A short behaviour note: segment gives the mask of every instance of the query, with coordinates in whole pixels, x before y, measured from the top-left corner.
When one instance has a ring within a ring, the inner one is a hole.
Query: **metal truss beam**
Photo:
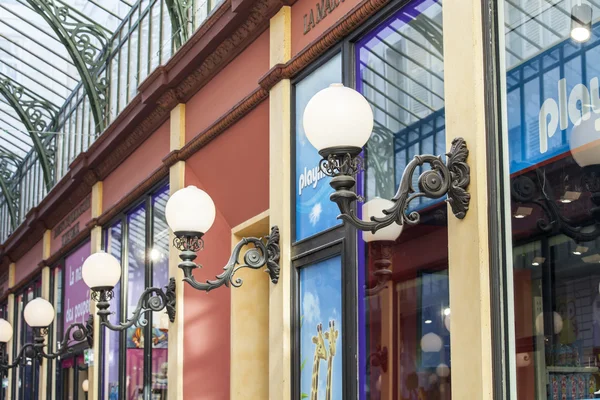
[[[53,150],[46,147],[39,136],[36,132],[44,131],[48,129],[54,129],[56,124],[57,109],[53,104],[36,96],[17,83],[4,77],[0,77],[0,93],[15,111],[31,137],[35,150],[38,155],[44,176],[44,180],[47,190],[50,191],[54,182],[54,167],[53,169],[54,154]]]
[[[14,231],[18,225],[18,214],[17,216],[19,193],[17,192],[13,192],[13,188],[18,191],[17,185],[11,185],[11,180],[14,175],[11,172],[7,167],[5,157],[6,156],[0,155],[0,188],[5,198],[11,221],[11,226]]]
[[[91,112],[93,116],[97,134],[105,128],[106,96],[108,84],[105,78],[100,78],[100,73],[106,62],[109,53],[107,48],[109,41],[104,28],[92,22],[85,22],[76,17],[77,11],[68,6],[54,0],[27,0],[33,9],[42,16],[54,31],[72,59],[77,69],[89,100]]]
[[[188,25],[188,12],[192,4],[193,0],[164,0],[170,17],[174,43],[176,49],[179,49],[187,40],[189,36]]]

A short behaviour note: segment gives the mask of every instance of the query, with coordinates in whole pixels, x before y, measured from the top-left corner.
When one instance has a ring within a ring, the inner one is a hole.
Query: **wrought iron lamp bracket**
[[[172,276],[164,290],[156,287],[147,288],[140,297],[136,308],[133,312],[131,318],[124,322],[115,325],[107,319],[112,313],[109,309],[110,301],[114,296],[113,288],[103,287],[93,288],[91,296],[92,300],[96,301],[96,305],[98,309],[97,314],[100,319],[101,325],[113,331],[123,331],[133,326],[143,327],[148,325],[148,321],[145,316],[149,312],[158,312],[165,309],[170,321],[174,323],[176,314],[176,282]]]
[[[241,278],[233,278],[236,272],[244,268],[258,269],[265,267],[273,283],[277,284],[280,274],[279,258],[280,260],[279,231],[278,226],[273,226],[269,235],[264,238],[243,238],[235,247],[229,260],[224,268],[224,272],[216,276],[216,279],[203,282],[198,282],[193,275],[193,270],[202,266],[195,263],[196,253],[203,248],[202,233],[190,232],[175,232],[174,246],[181,251],[180,257],[182,261],[179,266],[184,272],[184,281],[196,289],[208,292],[224,285],[228,286],[239,287],[244,283]],[[239,258],[243,248],[250,244],[254,246],[244,253],[244,263],[240,265]]]
[[[405,168],[396,194],[391,200],[395,205],[384,211],[384,217],[371,217],[371,221],[364,221],[357,218],[351,204],[360,199],[353,189],[356,183],[355,176],[360,170],[363,162],[360,156],[361,148],[355,147],[334,147],[321,150],[320,153],[323,158],[320,163],[320,167],[323,173],[332,177],[330,184],[335,191],[329,198],[337,204],[341,214],[337,217],[362,231],[369,231],[373,233],[396,222],[400,225],[417,225],[420,221],[420,215],[417,211],[408,212],[409,204],[418,198],[424,197],[434,199],[447,195],[447,201],[450,205],[455,216],[460,219],[464,218],[469,208],[470,194],[467,190],[470,180],[470,169],[466,161],[469,153],[465,140],[461,137],[453,139],[450,151],[446,154],[447,158],[446,164],[440,156],[426,155],[417,155]],[[418,192],[413,188],[413,176],[417,168],[429,164],[430,170],[424,171],[418,178]]]
[[[0,348],[0,375],[5,374],[8,370],[24,363],[28,359],[34,358],[41,359],[54,359],[73,352],[73,348],[68,346],[71,342],[81,343],[86,341],[90,347],[93,346],[93,317],[91,314],[85,324],[81,323],[74,323],[69,326],[66,331],[62,341],[58,345],[58,351],[51,353],[46,353],[44,349],[46,345],[45,341],[48,334],[48,328],[34,328],[34,339],[33,343],[27,343],[23,345],[11,364],[8,361],[7,344],[4,342]]]

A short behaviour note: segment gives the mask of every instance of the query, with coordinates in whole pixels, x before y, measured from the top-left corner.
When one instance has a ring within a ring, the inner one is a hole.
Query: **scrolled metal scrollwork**
[[[322,173],[329,174],[333,172],[330,184],[335,191],[329,198],[336,203],[341,213],[337,218],[349,223],[360,230],[375,232],[394,223],[401,225],[414,225],[420,223],[420,215],[417,211],[408,212],[410,204],[415,200],[422,197],[434,199],[447,195],[447,201],[456,217],[460,219],[465,217],[469,207],[470,197],[467,188],[470,183],[470,169],[466,161],[469,151],[463,138],[455,138],[452,143],[451,150],[446,154],[447,158],[446,164],[440,156],[426,155],[418,155],[405,167],[397,193],[391,200],[395,204],[390,208],[383,211],[384,217],[371,217],[370,221],[364,221],[357,218],[351,206],[359,198],[352,190],[356,183],[354,176],[354,163],[347,159],[357,159],[358,155],[356,151],[352,153],[348,152],[348,148],[331,148],[320,152],[326,162],[321,164],[321,168],[325,163],[328,167]],[[413,177],[416,170],[427,164],[431,169],[424,172],[418,178],[418,192],[413,185]],[[332,165],[344,166],[332,169]]]
[[[190,234],[187,238],[181,234],[176,246],[181,252],[180,257],[182,261],[179,266],[184,272],[184,281],[196,289],[208,292],[219,287],[224,286],[240,287],[244,282],[241,278],[235,278],[236,272],[243,268],[258,269],[265,267],[273,283],[277,283],[279,278],[280,271],[279,262],[280,255],[279,242],[279,229],[275,225],[271,230],[271,234],[265,238],[244,238],[235,246],[231,256],[224,268],[224,272],[216,276],[216,279],[203,282],[197,281],[193,275],[193,270],[202,267],[194,262],[197,256],[195,252],[190,249],[199,247],[195,243],[200,240],[197,234]],[[247,244],[253,246],[244,253],[242,265],[239,260],[242,250]],[[266,245],[264,241],[266,238]]]
[[[175,296],[176,283],[174,278],[170,278],[169,282],[164,291],[160,288],[155,287],[147,288],[140,297],[137,305],[131,316],[127,321],[116,324],[111,323],[108,318],[111,313],[108,309],[110,305],[109,301],[113,296],[108,294],[113,291],[103,288],[98,288],[92,291],[92,298],[95,302],[98,309],[97,313],[100,319],[102,325],[113,331],[123,331],[133,326],[144,327],[148,325],[148,321],[146,317],[147,313],[152,312],[158,312],[166,309],[166,312],[171,322],[174,322],[176,313],[175,306],[176,305]]]

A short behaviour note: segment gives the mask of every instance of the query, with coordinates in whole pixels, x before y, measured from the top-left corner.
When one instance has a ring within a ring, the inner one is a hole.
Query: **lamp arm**
[[[46,329],[40,329],[39,332],[41,334],[34,339],[34,346],[38,355],[47,359],[55,359],[63,355],[68,354],[73,352],[73,349],[68,346],[69,342],[73,341],[78,343],[86,341],[91,348],[93,345],[93,315],[89,315],[85,324],[81,323],[74,323],[69,326],[66,331],[62,341],[60,342],[58,351],[53,353],[47,353],[42,349],[45,347],[44,338],[46,335]]]
[[[25,343],[21,348],[18,354],[14,359],[12,363],[8,363],[7,356],[8,355],[4,355],[4,359],[0,364],[0,371],[7,371],[8,369],[12,369],[20,365],[24,358],[26,358],[25,353],[28,349],[32,354],[31,358],[37,354],[35,346],[33,343]]]
[[[224,285],[227,286],[239,287],[244,283],[241,278],[233,278],[237,271],[244,268],[259,269],[266,266],[272,282],[277,283],[279,276],[280,269],[278,264],[280,255],[279,250],[279,231],[277,225],[271,228],[271,235],[266,237],[266,245],[263,238],[254,238],[256,237],[243,238],[240,242],[236,244],[228,262],[223,268],[224,272],[216,276],[216,279],[203,282],[196,281],[192,271],[200,266],[193,262],[196,257],[195,251],[190,250],[188,240],[200,240],[200,238],[186,238],[176,237],[174,243],[177,248],[184,251],[179,255],[182,260],[179,266],[184,272],[184,281],[196,289],[208,292]],[[243,248],[249,244],[254,245],[244,253],[244,264],[239,263],[239,258]]]
[[[341,213],[337,218],[349,223],[359,230],[375,232],[394,223],[401,225],[417,225],[420,221],[420,214],[416,211],[408,212],[409,205],[416,199],[422,197],[437,199],[447,194],[447,200],[457,218],[464,218],[469,207],[470,195],[466,190],[470,182],[470,169],[466,161],[469,153],[463,138],[455,138],[452,143],[451,150],[447,154],[447,163],[443,162],[441,156],[425,155],[416,155],[405,168],[396,194],[391,200],[395,204],[390,208],[383,211],[384,217],[371,217],[369,222],[358,219],[351,205],[360,198],[352,190],[356,182],[352,175],[357,172],[356,166],[360,164],[356,160],[358,156],[327,151],[322,152],[324,158],[321,162],[321,169],[327,175],[332,176],[330,184],[335,191],[329,198],[336,203]],[[423,172],[418,179],[418,193],[413,187],[413,177],[416,170],[426,164],[432,169]]]
[[[176,236],[174,240],[174,246],[181,251],[180,256],[182,261],[179,265],[185,275],[183,280],[196,289],[208,292],[224,285],[228,286],[239,287],[244,283],[241,278],[233,278],[237,271],[244,268],[259,269],[266,266],[265,272],[268,272],[272,282],[277,284],[280,273],[279,261],[280,257],[279,238],[279,230],[277,226],[272,226],[270,235],[263,238],[248,237],[242,239],[234,248],[229,260],[223,268],[224,272],[216,276],[216,279],[203,282],[197,281],[193,274],[194,269],[201,267],[194,262],[196,258],[196,252],[202,248],[202,241],[201,236],[191,234]],[[239,258],[243,247],[249,244],[255,246],[244,252],[244,263],[240,265]]]
[[[111,313],[108,311],[109,303],[113,296],[112,290],[92,290],[92,299],[97,302],[98,314],[102,325],[113,331],[123,331],[135,325],[139,327],[147,326],[148,322],[145,316],[147,312],[158,312],[166,308],[171,322],[174,322],[175,314],[175,279],[171,277],[165,291],[160,288],[154,287],[148,288],[143,292],[138,301],[136,308],[132,313],[132,317],[125,322],[114,324],[109,321],[108,317]]]

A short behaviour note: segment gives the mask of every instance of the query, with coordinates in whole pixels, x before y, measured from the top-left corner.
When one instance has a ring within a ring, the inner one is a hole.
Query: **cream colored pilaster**
[[[7,312],[7,319],[9,323],[13,326],[14,334],[13,339],[7,343],[8,363],[12,363],[13,359],[13,348],[14,344],[13,340],[16,340],[16,320],[14,311],[15,307],[15,295],[11,293],[8,295],[7,304],[8,309]],[[12,262],[9,266],[8,283],[8,289],[13,288],[15,284],[15,272],[16,264]],[[9,369],[7,375],[8,382],[7,393],[6,399],[12,399],[12,393],[13,387],[12,383],[13,369]]]
[[[89,385],[88,400],[100,400],[100,392],[99,379],[100,371],[97,367],[101,356],[100,335],[100,321],[96,313],[96,302],[90,300],[90,312],[94,317],[94,341],[92,349],[93,365],[88,368],[88,379]],[[103,196],[103,184],[101,180],[92,186],[91,203],[91,218],[98,218],[103,212],[102,200]],[[102,226],[94,226],[91,231],[90,238],[91,254],[102,251]]]
[[[53,363],[54,362],[42,358],[39,375],[39,400],[45,400],[47,397],[48,367],[49,362]],[[47,300],[50,300],[50,268],[46,265],[41,272],[41,297]],[[51,230],[46,230],[43,235],[42,250],[42,259],[45,260],[50,257],[51,249],[50,247],[51,243]],[[55,339],[57,320],[52,325],[52,329],[54,333],[54,337]],[[51,343],[47,343],[49,351],[53,351],[52,345]]]
[[[443,24],[444,28],[445,98],[446,130],[447,148],[455,137],[464,137],[470,152],[467,162],[470,166],[471,182],[468,190],[471,194],[470,208],[464,220],[455,219],[449,207],[448,218],[449,273],[451,319],[451,339],[452,361],[451,383],[453,399],[492,399],[492,361],[489,262],[487,176],[486,139],[484,88],[484,69],[482,11],[482,2],[478,0],[449,0],[444,2]]]
[[[277,225],[280,230],[280,242],[281,256],[280,260],[281,274],[278,284],[270,284],[269,315],[269,400],[286,400],[291,398],[291,292],[291,262],[290,258],[291,240],[291,171],[290,161],[291,152],[290,139],[291,117],[291,84],[289,79],[285,79],[274,85],[269,94],[270,120],[269,124],[270,138],[270,225]],[[287,62],[291,56],[291,7],[285,6],[270,20],[270,65]]]
[[[177,400],[183,398],[183,366],[184,350],[183,346],[184,332],[184,292],[185,284],[183,281],[183,272],[178,267],[179,261],[179,251],[172,246],[169,246],[169,277],[174,277],[176,281],[176,315],[175,322],[170,324],[169,328],[168,343],[168,400]],[[171,111],[170,120],[170,151],[178,150],[185,145],[185,104],[179,104]],[[180,161],[170,167],[169,181],[170,195],[184,187],[185,181],[185,161]],[[170,232],[169,243],[173,243],[174,235]]]
[[[236,273],[237,278],[243,279],[244,284],[240,287],[231,290],[231,351],[230,374],[230,400],[268,399],[269,389],[269,376],[264,372],[268,370],[269,362],[269,344],[267,339],[269,335],[269,275],[261,271],[247,269],[243,269]],[[232,229],[232,250],[243,237],[262,237],[269,234],[269,212],[265,211]]]

